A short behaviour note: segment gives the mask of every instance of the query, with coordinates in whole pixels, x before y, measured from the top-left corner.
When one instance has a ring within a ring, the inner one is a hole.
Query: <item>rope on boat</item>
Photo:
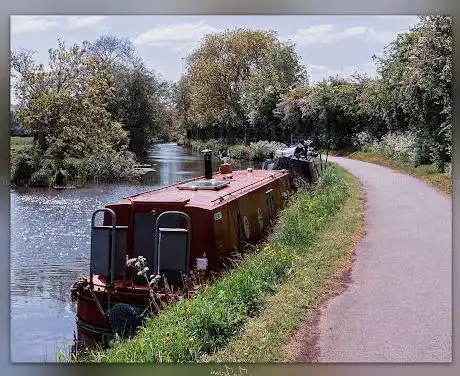
[[[100,303],[95,294],[93,289],[90,288],[89,290],[97,306],[97,307],[102,315],[105,317],[107,316],[107,315],[106,311],[105,313]],[[107,295],[110,296],[110,294]]]
[[[76,282],[72,285],[71,290],[71,296],[72,302],[75,302],[77,299],[79,291],[89,285],[89,283],[87,279],[83,277]],[[95,302],[97,307],[101,314],[105,317],[107,317],[107,312],[104,312],[104,311],[93,289],[91,287],[87,290],[89,290],[92,297]],[[108,293],[108,311],[110,308],[110,293]]]

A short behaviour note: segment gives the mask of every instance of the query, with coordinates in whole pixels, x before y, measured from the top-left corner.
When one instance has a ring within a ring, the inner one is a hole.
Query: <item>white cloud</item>
[[[95,27],[100,30],[104,26],[100,23],[105,20],[107,16],[11,16],[11,32],[14,33],[35,32],[44,31],[53,28],[66,28],[70,30],[78,28],[91,27]]]
[[[321,24],[317,25],[314,25],[307,28],[299,28],[296,33],[285,38],[292,40],[298,46],[304,46],[322,43],[336,43],[348,39],[358,38],[367,41],[383,43],[388,43],[395,39],[398,33],[403,31],[383,30],[376,30],[372,27],[358,26],[354,26],[340,29],[331,24]]]
[[[59,24],[57,17],[48,16],[11,16],[10,20],[11,28],[11,33],[34,32],[42,31],[58,26]]]
[[[101,22],[105,20],[107,16],[66,16],[67,26],[68,29],[72,29],[86,27],[99,26]]]
[[[365,40],[370,41],[379,42],[384,44],[388,44],[396,39],[398,34],[403,33],[408,31],[406,30],[383,30],[377,31],[373,28],[369,28]]]
[[[155,47],[168,47],[174,51],[182,51],[192,49],[207,33],[214,33],[221,30],[209,25],[203,21],[195,23],[172,24],[164,26],[159,26],[150,29],[140,34],[133,40],[136,45],[147,45]]]
[[[314,83],[330,77],[331,76],[338,76],[342,78],[349,78],[353,74],[357,72],[361,74],[365,74],[370,77],[374,77],[376,74],[376,65],[372,62],[367,62],[361,64],[346,66],[339,68],[330,68],[324,65],[306,64],[310,82]]]

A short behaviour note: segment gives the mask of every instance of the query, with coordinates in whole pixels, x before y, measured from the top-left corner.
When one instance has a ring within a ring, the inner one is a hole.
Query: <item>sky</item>
[[[178,80],[184,70],[184,59],[188,53],[198,46],[204,35],[239,27],[262,30],[274,30],[281,40],[290,40],[295,43],[297,52],[307,69],[310,82],[316,82],[333,75],[347,77],[357,71],[374,77],[376,70],[372,56],[382,54],[385,46],[395,39],[398,33],[407,31],[419,21],[417,16],[276,16],[152,16],[11,16],[11,49],[31,49],[36,51],[36,61],[46,64],[48,57],[48,49],[56,46],[59,37],[68,45],[86,40],[93,41],[102,35],[109,34],[130,39],[134,45],[138,56],[142,58],[148,67],[156,71],[164,80]]]

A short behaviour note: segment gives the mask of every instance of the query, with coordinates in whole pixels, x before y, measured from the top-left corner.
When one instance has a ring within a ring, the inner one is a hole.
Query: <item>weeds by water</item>
[[[314,194],[303,193],[292,198],[291,205],[281,213],[272,235],[265,244],[245,254],[237,268],[230,270],[221,278],[212,285],[203,287],[192,299],[180,301],[171,305],[158,315],[147,319],[144,326],[136,337],[126,340],[116,339],[106,351],[94,351],[88,360],[98,362],[193,362],[208,354],[212,354],[229,343],[241,330],[249,319],[260,314],[266,304],[266,298],[278,290],[282,281],[289,275],[295,271],[297,259],[308,255],[319,230],[325,225],[332,214],[338,211],[349,190],[349,186],[337,168],[330,165]]]

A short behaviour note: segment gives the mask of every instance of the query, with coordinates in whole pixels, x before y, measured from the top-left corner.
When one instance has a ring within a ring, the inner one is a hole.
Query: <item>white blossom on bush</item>
[[[352,140],[352,145],[355,147],[359,148],[369,143],[370,141],[370,136],[368,132],[364,131],[363,131],[353,135]]]
[[[408,132],[404,133],[389,133],[382,137],[381,141],[375,141],[371,144],[365,145],[363,148],[364,151],[369,151],[371,152],[407,162],[413,165],[416,163],[417,154],[416,150],[416,136],[411,133]]]

